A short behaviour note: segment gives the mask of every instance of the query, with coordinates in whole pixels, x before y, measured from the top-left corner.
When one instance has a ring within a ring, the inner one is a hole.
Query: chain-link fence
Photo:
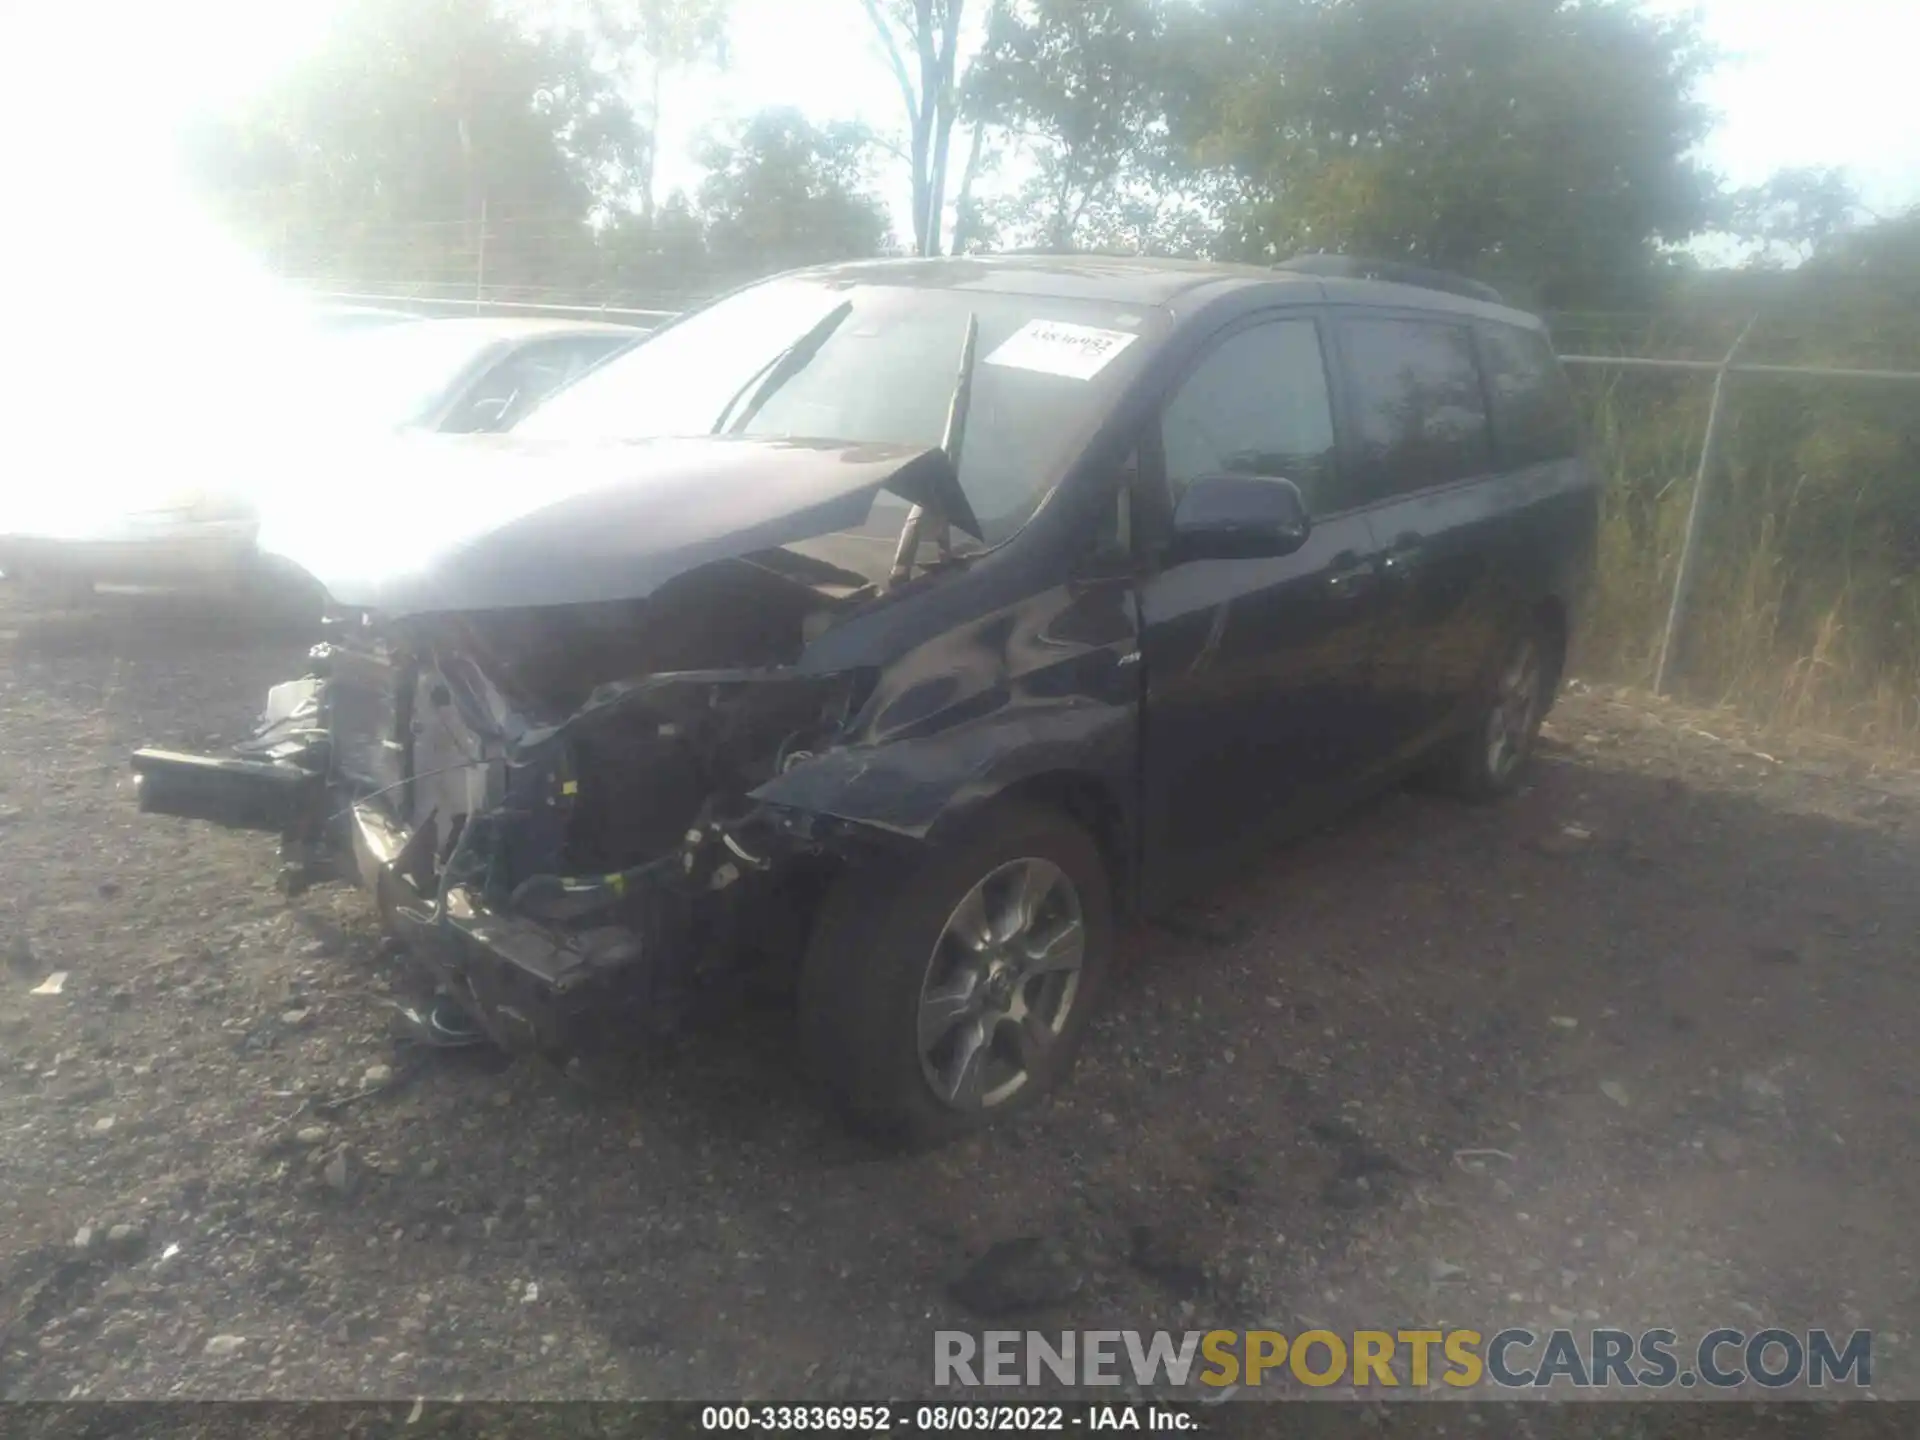
[[[1740,380],[1767,380],[1800,386],[1866,386],[1899,394],[1891,420],[1910,414],[1920,393],[1920,372],[1740,362],[1740,352],[1754,330],[1751,322],[1718,362],[1611,355],[1562,355],[1567,366],[1592,371],[1711,378],[1691,485],[1678,494],[1671,477],[1652,502],[1686,506],[1677,546],[1662,556],[1657,542],[1642,555],[1621,552],[1620,541],[1637,550],[1649,536],[1624,518],[1624,446],[1601,458],[1616,486],[1609,495],[1609,523],[1629,526],[1603,567],[1603,594],[1620,599],[1621,570],[1670,570],[1665,621],[1654,644],[1651,686],[1666,694],[1692,659],[1697,669],[1737,692],[1742,688],[1741,663],[1783,666],[1786,673],[1760,677],[1761,684],[1786,684],[1786,709],[1803,713],[1818,694],[1850,690],[1860,681],[1883,706],[1868,728],[1903,744],[1920,734],[1920,596],[1908,583],[1919,541],[1920,508],[1909,504],[1867,548],[1878,595],[1861,595],[1852,584],[1858,534],[1851,523],[1836,562],[1841,584],[1824,595],[1788,570],[1784,548],[1794,508],[1813,476],[1799,466],[1784,506],[1766,490],[1766,457],[1744,452],[1730,464],[1732,416]],[[1748,483],[1720,512],[1733,527],[1760,522],[1744,556],[1723,535],[1717,552],[1731,567],[1717,575],[1710,618],[1695,618],[1695,593],[1712,541],[1707,540],[1717,485]],[[1889,611],[1879,660],[1861,658],[1867,676],[1839,674],[1833,645],[1861,623],[1863,611]],[[1782,654],[1782,635],[1817,614],[1819,632],[1798,656]],[[1896,502],[1920,484],[1920,474],[1887,475]],[[1783,613],[1796,590],[1800,615]]]

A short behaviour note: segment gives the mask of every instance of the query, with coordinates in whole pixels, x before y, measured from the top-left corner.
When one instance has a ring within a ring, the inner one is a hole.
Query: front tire
[[[803,1050],[836,1105],[855,1127],[889,1143],[914,1148],[950,1141],[1030,1105],[1067,1074],[1106,974],[1112,943],[1111,892],[1098,850],[1086,832],[1058,811],[1004,802],[977,817],[953,843],[931,852],[917,865],[878,864],[845,873],[824,902],[802,970],[798,999]]]

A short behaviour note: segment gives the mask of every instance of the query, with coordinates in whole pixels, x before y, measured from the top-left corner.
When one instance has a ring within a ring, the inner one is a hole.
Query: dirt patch
[[[1853,751],[1738,736],[1724,721],[1576,687],[1558,711],[1532,787],[1510,805],[1481,811],[1407,791],[1227,878],[1192,922],[1129,935],[1110,1001],[1069,1090],[1020,1127],[912,1160],[882,1157],[845,1137],[802,1089],[779,1006],[729,1003],[672,1044],[610,1068],[594,1088],[478,1053],[422,1054],[395,1040],[388,1001],[413,994],[354,891],[276,894],[270,841],[135,814],[125,756],[140,743],[211,746],[244,734],[267,684],[297,670],[301,645],[189,607],[105,608],[79,616],[0,615],[0,1392],[9,1397],[867,1397],[927,1390],[934,1328],[977,1328],[982,1262],[1019,1252],[1021,1326],[1577,1326],[1874,1328],[1876,1393],[1913,1396],[1920,1118],[1910,1038],[1920,1031],[1920,777]]]

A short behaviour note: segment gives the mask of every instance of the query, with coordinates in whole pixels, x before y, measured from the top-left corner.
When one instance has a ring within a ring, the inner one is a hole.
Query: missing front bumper
[[[146,749],[133,756],[141,811],[211,822],[230,828],[277,833],[287,842],[316,842],[343,860],[350,853],[352,873],[373,896],[386,927],[431,977],[505,1050],[553,1055],[567,1048],[581,1021],[604,1003],[616,975],[623,986],[639,979],[644,956],[639,935],[623,926],[571,931],[488,910],[466,887],[452,886],[443,898],[415,881],[426,858],[414,852],[428,832],[401,830],[371,803],[356,803],[330,817],[327,783],[321,774],[291,764]],[[345,846],[328,819],[345,819]]]
[[[551,1056],[567,1048],[584,1020],[603,1005],[617,976],[623,990],[642,984],[646,956],[639,936],[623,926],[571,932],[488,910],[465,887],[451,887],[443,899],[429,895],[410,877],[409,837],[370,805],[353,806],[351,828],[354,868],[361,883],[372,893],[386,928],[502,1049]]]

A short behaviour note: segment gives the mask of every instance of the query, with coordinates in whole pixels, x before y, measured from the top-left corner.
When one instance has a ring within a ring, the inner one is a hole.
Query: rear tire
[[[1552,633],[1538,622],[1528,622],[1510,641],[1469,728],[1441,749],[1431,772],[1437,787],[1464,800],[1482,803],[1494,801],[1512,793],[1522,783],[1544,717],[1550,705],[1559,665]]]
[[[853,1127],[896,1147],[919,1148],[950,1141],[1024,1108],[1051,1090],[1067,1074],[1103,985],[1112,944],[1111,892],[1098,849],[1086,832],[1056,810],[1010,802],[993,805],[953,841],[914,863],[874,864],[843,874],[822,905],[801,974],[798,1001],[802,1048],[812,1069]]]

